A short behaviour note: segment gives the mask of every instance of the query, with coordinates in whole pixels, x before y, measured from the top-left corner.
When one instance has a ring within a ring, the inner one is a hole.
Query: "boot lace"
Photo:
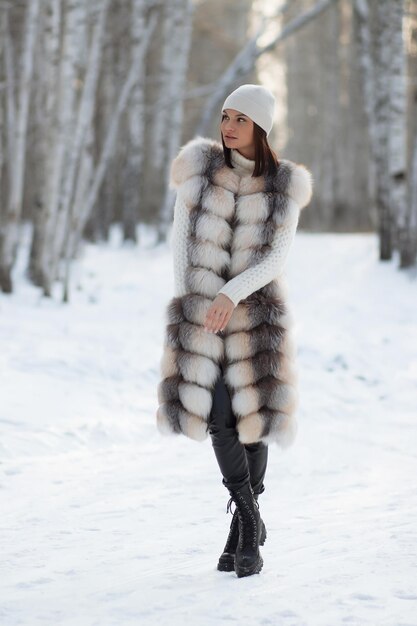
[[[227,504],[226,513],[228,513],[229,512],[234,514],[231,509],[232,504],[234,501],[233,497],[230,497],[230,498]]]
[[[241,523],[240,526],[239,531],[239,544],[241,549],[247,545],[251,545],[255,550],[257,543],[258,525],[257,520],[250,506],[239,490],[235,493],[237,498],[236,503],[238,515]],[[259,510],[259,503],[254,497],[253,500],[256,504],[256,505]]]

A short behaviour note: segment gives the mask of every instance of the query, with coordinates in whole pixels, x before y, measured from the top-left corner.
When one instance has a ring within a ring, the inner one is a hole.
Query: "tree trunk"
[[[170,88],[168,96],[170,104],[169,127],[166,132],[167,136],[165,162],[169,165],[180,147],[183,119],[183,99],[182,95],[185,90],[186,79],[191,39],[193,8],[192,0],[185,0],[184,13],[180,22],[177,22],[176,30],[172,36],[177,44],[177,49],[173,51],[173,57],[177,60],[169,82]],[[159,241],[165,239],[168,227],[172,220],[171,214],[175,195],[168,187],[168,176],[169,168],[165,168],[166,191],[158,223],[159,229]]]
[[[99,6],[99,11],[93,31],[92,39],[82,92],[78,109],[75,130],[72,140],[68,148],[67,164],[62,186],[62,193],[55,236],[52,242],[51,256],[52,260],[52,276],[56,276],[56,270],[63,251],[65,236],[71,226],[71,213],[74,208],[74,192],[76,184],[76,176],[79,169],[85,138],[91,125],[96,102],[96,89],[99,75],[103,37],[106,22],[109,0],[102,0]]]
[[[375,26],[376,30],[375,53],[375,89],[376,149],[375,155],[376,163],[376,192],[377,208],[379,219],[378,227],[379,241],[379,255],[381,260],[388,260],[392,259],[394,217],[391,210],[390,192],[389,142],[390,112],[390,82],[391,44],[390,38],[391,32],[389,20],[390,16],[388,9],[388,3],[397,0],[389,0],[385,2],[376,2],[375,9]]]
[[[137,66],[136,60],[131,65],[129,72],[120,93],[103,146],[96,169],[91,168],[90,184],[87,189],[85,177],[79,177],[78,185],[83,187],[83,194],[78,188],[76,192],[77,203],[74,203],[74,214],[71,227],[68,232],[68,238],[66,244],[66,258],[64,300],[69,298],[69,264],[71,256],[76,253],[84,227],[98,198],[98,193],[104,178],[109,161],[113,151],[122,114],[125,110],[137,78],[136,74]],[[152,15],[143,36],[143,50],[148,48],[151,36],[156,25],[156,15]],[[87,151],[86,157],[89,169],[91,164]]]
[[[56,235],[62,191],[62,183],[66,166],[69,146],[74,132],[77,80],[77,63],[80,46],[79,36],[84,14],[82,0],[68,0],[66,9],[64,38],[58,85],[59,93],[55,128],[51,130],[51,139],[53,143],[49,146],[49,152],[51,163],[46,167],[49,174],[45,196],[45,232],[40,261],[41,271],[41,279],[44,295],[50,297],[54,277],[53,241]]]
[[[142,173],[142,169],[144,146],[144,109],[145,65],[146,47],[144,46],[145,16],[147,6],[145,0],[132,0],[131,15],[131,65],[135,66],[137,79],[131,95],[127,114],[128,132],[126,161],[123,174],[123,191],[124,195],[123,210],[123,228],[124,240],[136,241],[136,226],[138,221],[139,183]]]
[[[414,139],[414,147],[411,167],[410,186],[410,208],[407,217],[407,221],[405,225],[407,236],[402,240],[400,262],[400,268],[406,268],[415,264],[417,259],[417,130]]]
[[[58,81],[60,55],[62,11],[61,0],[49,0],[45,11],[43,41],[44,48],[43,63],[40,75],[38,89],[44,92],[44,109],[39,116],[40,134],[41,132],[39,153],[42,164],[43,176],[38,192],[39,196],[39,203],[36,207],[33,219],[33,226],[28,275],[36,286],[42,286],[41,255],[45,245],[46,207],[47,198],[45,196],[48,182],[53,174],[53,163],[49,155],[50,147],[54,145],[55,134],[56,130],[57,94],[56,86]]]
[[[10,194],[8,201],[8,205],[0,231],[0,288],[6,293],[11,293],[13,290],[11,272],[16,259],[19,240],[19,222],[22,209],[23,189],[25,166],[26,132],[28,121],[28,117],[33,68],[34,49],[35,47],[40,5],[39,0],[33,0],[28,5],[26,13],[25,33],[21,61],[22,73],[20,78],[19,93],[19,104],[14,131],[13,153]]]
[[[391,0],[389,7],[389,20],[391,31],[390,39],[391,45],[390,90],[391,109],[390,114],[389,143],[389,158],[391,207],[395,220],[394,225],[395,245],[399,250],[401,259],[400,265],[404,267],[403,250],[407,258],[409,251],[408,239],[410,234],[408,229],[410,205],[407,201],[407,143],[406,139],[407,109],[406,75],[407,69],[403,30],[403,17],[405,10],[405,0]]]

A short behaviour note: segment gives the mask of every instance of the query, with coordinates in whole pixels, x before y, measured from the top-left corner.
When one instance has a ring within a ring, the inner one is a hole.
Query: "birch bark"
[[[410,210],[408,218],[408,227],[409,235],[406,244],[401,251],[401,258],[402,266],[407,267],[415,264],[417,259],[417,130],[414,139],[413,155],[412,157],[410,189]]]
[[[41,279],[44,295],[51,296],[54,266],[53,251],[52,243],[56,232],[61,199],[62,186],[69,146],[74,132],[77,80],[77,64],[79,49],[79,31],[80,25],[85,17],[82,0],[69,0],[66,7],[64,39],[59,71],[58,103],[55,128],[51,133],[52,143],[49,148],[50,163],[46,166],[50,175],[46,182],[45,201],[44,211],[45,229],[43,244],[40,254],[40,263]]]
[[[19,240],[19,223],[22,210],[23,188],[25,165],[25,157],[29,107],[33,69],[34,48],[36,43],[36,38],[39,18],[40,0],[33,0],[28,4],[26,12],[25,30],[21,60],[22,71],[19,84],[18,107],[13,131],[14,135],[12,149],[12,158],[13,168],[10,166],[10,193],[6,210],[0,226],[0,287],[6,293],[11,293],[13,289],[11,273],[16,259]]]
[[[93,162],[90,156],[90,150],[86,149],[84,159],[88,174],[79,176],[74,205],[75,209],[71,227],[68,231],[65,256],[66,260],[65,269],[64,300],[68,300],[69,296],[70,266],[70,260],[78,249],[85,224],[97,200],[99,190],[103,181],[114,147],[121,118],[137,79],[136,73],[137,69],[137,58],[131,64],[128,75],[119,95],[104,142],[102,150],[98,160],[97,166],[93,169]],[[156,26],[157,14],[152,14],[149,20],[145,32],[143,33],[141,46],[136,50],[140,57],[148,48],[152,34]],[[92,144],[91,134],[90,143]]]
[[[40,157],[42,161],[43,177],[39,190],[40,206],[33,216],[33,229],[28,273],[35,285],[42,286],[42,280],[41,257],[43,248],[46,244],[45,238],[46,214],[45,208],[47,200],[45,196],[48,181],[53,174],[53,162],[50,156],[50,150],[54,143],[57,124],[56,118],[58,103],[56,86],[58,82],[61,41],[62,13],[62,0],[48,0],[45,9],[43,28],[43,43],[44,51],[42,69],[39,73],[40,84],[38,88],[44,95],[44,109],[42,113],[43,120],[39,120],[42,134],[40,151]]]
[[[391,46],[389,83],[390,87],[390,115],[389,138],[389,162],[391,207],[394,217],[393,227],[395,235],[395,244],[398,248],[400,253],[400,266],[406,266],[409,253],[409,239],[410,233],[408,226],[411,203],[407,202],[407,143],[406,139],[407,109],[406,79],[407,67],[403,30],[403,18],[406,6],[405,0],[392,0],[389,5],[389,23],[391,31],[390,38]]]
[[[184,101],[183,95],[185,90],[187,72],[192,30],[193,5],[191,0],[185,0],[182,9],[182,20],[177,20],[176,29],[172,35],[176,43],[176,48],[173,52],[173,57],[176,61],[169,82],[169,87],[167,95],[170,106],[170,112],[166,132],[167,137],[166,144],[166,163],[171,163],[180,146],[183,121]],[[166,190],[159,221],[159,240],[165,239],[170,222],[175,194],[168,186],[168,167],[164,173],[166,181]]]
[[[84,141],[92,121],[96,100],[96,89],[99,75],[103,37],[109,3],[109,0],[102,0],[99,6],[99,11],[94,25],[92,39],[82,92],[78,108],[74,134],[69,145],[66,166],[62,186],[62,195],[58,213],[55,234],[51,244],[51,265],[50,269],[52,281],[56,276],[58,264],[61,258],[66,234],[71,227],[71,212],[78,209],[74,205],[74,191],[84,145]]]
[[[134,66],[137,79],[132,91],[127,113],[128,131],[128,139],[127,160],[123,175],[123,190],[124,194],[123,211],[123,227],[124,239],[136,242],[136,226],[139,215],[138,207],[139,201],[139,183],[141,179],[143,159],[144,133],[144,118],[145,68],[146,49],[144,45],[145,17],[147,6],[146,0],[132,0],[131,13],[131,45],[130,49],[131,59],[131,65]]]

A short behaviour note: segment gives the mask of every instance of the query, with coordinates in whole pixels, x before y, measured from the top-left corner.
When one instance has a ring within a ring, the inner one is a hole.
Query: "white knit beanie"
[[[263,86],[252,84],[245,84],[240,86],[229,95],[224,102],[222,110],[229,108],[235,109],[248,116],[257,124],[267,132],[267,137],[272,129],[274,116],[275,102],[275,98],[271,91]]]

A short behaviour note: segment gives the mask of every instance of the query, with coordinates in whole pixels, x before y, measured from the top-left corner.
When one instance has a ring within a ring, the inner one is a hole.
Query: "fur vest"
[[[311,199],[313,181],[310,171],[302,165],[282,158],[276,176],[242,177],[225,164],[222,144],[212,139],[196,137],[183,146],[171,164],[170,187],[181,191],[189,211],[190,226],[187,244],[188,263],[186,277],[187,294],[170,298],[167,305],[165,338],[160,366],[161,377],[158,387],[157,425],[160,432],[166,434],[182,433],[195,440],[205,440],[208,435],[214,388],[217,378],[223,374],[230,395],[239,439],[242,443],[274,442],[285,448],[293,442],[297,431],[295,412],[298,405],[296,351],[292,330],[292,318],[286,298],[286,288],[282,274],[238,303],[225,329],[216,334],[204,331],[205,316],[217,293],[227,281],[262,260],[268,253],[275,234],[291,213],[305,207]]]

